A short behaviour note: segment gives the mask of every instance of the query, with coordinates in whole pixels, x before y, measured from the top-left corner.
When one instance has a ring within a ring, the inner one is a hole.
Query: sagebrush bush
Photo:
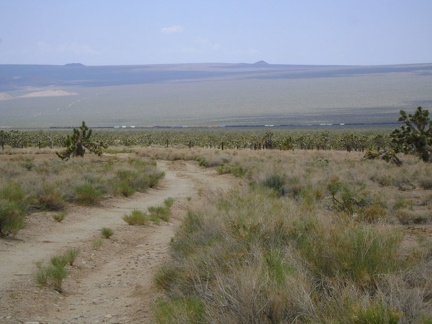
[[[41,286],[52,286],[55,290],[59,292],[63,292],[62,283],[66,278],[68,274],[66,267],[69,264],[71,267],[79,253],[79,249],[68,249],[64,254],[51,257],[50,264],[44,266],[42,262],[36,262],[37,270],[34,275],[35,281]]]
[[[269,188],[275,191],[279,196],[283,196],[285,195],[287,191],[285,187],[286,185],[286,179],[283,175],[274,174],[269,176],[261,182],[262,186]]]
[[[161,220],[168,222],[171,217],[171,208],[174,202],[173,198],[168,198],[164,200],[164,206],[152,206],[147,209],[147,212],[137,210],[133,210],[130,214],[123,216],[123,220],[130,225],[147,225],[151,221],[156,224],[160,224]]]
[[[21,186],[15,183],[9,182],[4,187],[0,189],[0,235],[14,235],[21,229],[25,226],[25,216],[27,211],[28,205],[28,200],[25,193],[22,189]]]
[[[73,266],[75,261],[78,256],[80,252],[81,251],[77,248],[70,248],[72,249],[68,249],[64,254],[65,259],[66,257],[67,263],[71,266]]]
[[[101,230],[101,234],[104,238],[109,239],[114,233],[114,232],[111,228],[103,227]]]
[[[86,183],[75,187],[76,196],[75,201],[80,204],[87,205],[92,205],[96,203],[102,199],[102,192],[92,184],[90,183]]]
[[[54,216],[52,216],[54,220],[60,223],[61,222],[65,219],[66,214],[65,212],[62,212],[58,213],[52,215]]]
[[[139,210],[133,210],[130,214],[126,215],[124,215],[122,219],[127,223],[130,225],[146,225],[149,223],[150,219],[148,214]]]

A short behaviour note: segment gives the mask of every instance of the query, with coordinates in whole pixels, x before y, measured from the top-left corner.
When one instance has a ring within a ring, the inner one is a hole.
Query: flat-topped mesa
[[[81,63],[68,63],[63,66],[67,67],[85,67],[85,65]]]
[[[252,65],[259,66],[267,66],[270,64],[265,61],[261,60],[257,62]]]

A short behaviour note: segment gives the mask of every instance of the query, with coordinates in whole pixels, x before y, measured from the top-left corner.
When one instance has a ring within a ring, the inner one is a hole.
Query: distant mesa
[[[256,66],[267,66],[270,64],[265,61],[261,60],[262,61],[259,61],[253,64]]]
[[[63,66],[67,67],[85,67],[85,65],[81,63],[68,63]]]

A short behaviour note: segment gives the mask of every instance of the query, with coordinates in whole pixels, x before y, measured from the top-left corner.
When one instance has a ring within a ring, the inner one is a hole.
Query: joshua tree
[[[83,122],[79,129],[73,129],[73,133],[72,136],[67,135],[65,142],[66,149],[60,153],[56,152],[57,156],[58,156],[63,160],[67,160],[72,157],[78,156],[83,157],[85,153],[86,149],[95,154],[101,156],[106,145],[101,142],[96,142],[91,140],[92,133],[92,129],[88,128],[83,120]]]
[[[0,146],[2,147],[2,151],[4,151],[4,147],[6,143],[8,138],[8,134],[3,130],[1,130],[0,133]]]
[[[429,117],[429,110],[423,110],[422,107],[418,107],[414,114],[415,115],[409,114],[402,110],[400,111],[401,117],[397,120],[406,123],[398,129],[395,129],[391,134],[391,140],[396,146],[396,150],[408,154],[414,154],[420,157],[425,162],[429,162],[432,148],[432,122]]]

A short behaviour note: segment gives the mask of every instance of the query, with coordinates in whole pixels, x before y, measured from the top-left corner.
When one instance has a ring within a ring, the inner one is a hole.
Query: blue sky
[[[44,0],[0,0],[0,64],[62,64],[78,62],[88,65],[111,65],[189,63],[252,63],[261,60],[276,64],[314,64],[367,65],[421,63],[432,63],[432,0],[221,0]]]

